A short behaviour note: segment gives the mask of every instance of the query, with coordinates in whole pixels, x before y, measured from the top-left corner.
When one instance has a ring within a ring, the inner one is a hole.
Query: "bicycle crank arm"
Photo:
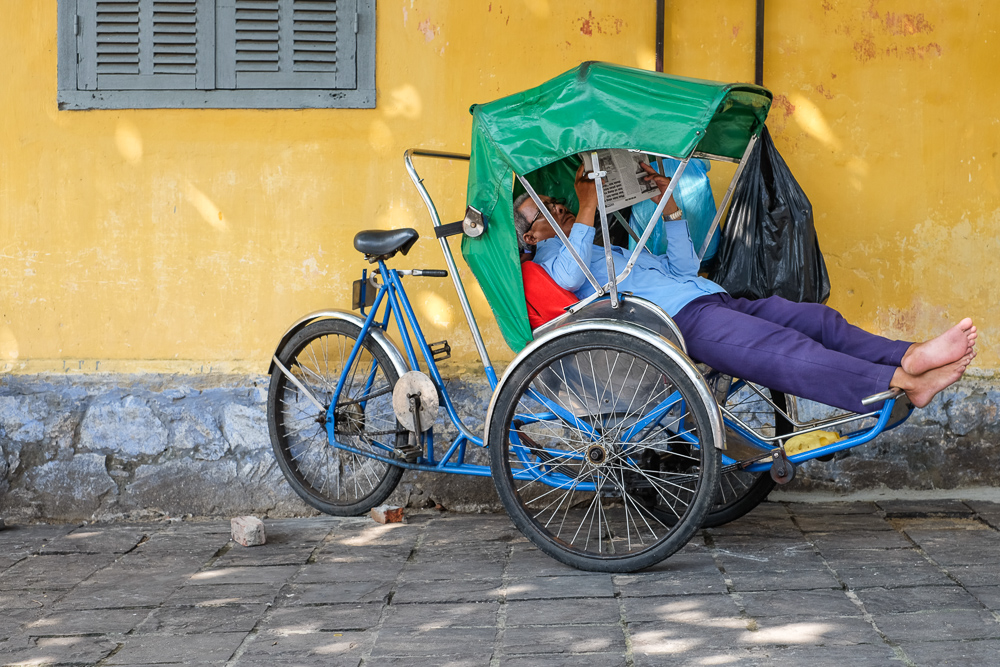
[[[288,378],[290,382],[298,388],[311,402],[315,404],[318,409],[324,413],[327,411],[327,407],[314,397],[312,393],[282,364],[275,354],[272,359],[277,368]]]

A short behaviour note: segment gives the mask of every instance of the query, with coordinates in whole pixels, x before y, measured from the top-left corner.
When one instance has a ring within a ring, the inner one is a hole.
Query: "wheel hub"
[[[603,465],[607,459],[607,452],[603,445],[598,444],[594,444],[589,446],[586,452],[586,458],[589,463],[595,466]]]
[[[365,429],[365,416],[363,408],[357,403],[352,403],[343,407],[337,411],[338,421],[338,427],[337,432],[348,435],[359,435],[363,433]],[[325,413],[323,417],[325,421]]]

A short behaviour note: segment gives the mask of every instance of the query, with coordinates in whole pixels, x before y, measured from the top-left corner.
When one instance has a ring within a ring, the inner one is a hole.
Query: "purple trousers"
[[[673,318],[684,336],[690,356],[721,372],[789,394],[854,412],[868,412],[875,406],[863,407],[860,402],[865,397],[888,389],[894,372],[911,343],[886,339],[849,324],[838,312],[824,305],[792,302],[779,297],[757,300],[737,299],[722,293],[697,298],[682,308]]]

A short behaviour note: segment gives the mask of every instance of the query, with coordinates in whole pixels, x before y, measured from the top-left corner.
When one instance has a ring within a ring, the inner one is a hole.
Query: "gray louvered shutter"
[[[78,0],[78,11],[80,19],[78,81],[78,88],[82,90],[207,90],[215,87],[215,14],[212,0]]]
[[[356,89],[356,56],[357,0],[220,0],[217,13],[219,43],[217,88],[238,89]]]

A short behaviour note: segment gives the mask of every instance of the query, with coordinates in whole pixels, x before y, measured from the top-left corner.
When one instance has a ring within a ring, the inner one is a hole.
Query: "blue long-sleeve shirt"
[[[643,249],[629,276],[618,285],[619,291],[632,293],[655,303],[673,316],[692,300],[701,296],[724,292],[723,288],[709,280],[697,275],[700,263],[690,238],[686,221],[680,220],[662,222],[667,240],[667,252],[663,255],[653,255]],[[569,252],[558,238],[550,238],[538,243],[533,261],[541,265],[558,284],[582,299],[592,295],[595,290]],[[595,228],[575,223],[568,237],[574,248],[600,284],[604,285],[609,281],[604,249],[593,245]],[[612,245],[613,258],[616,276],[624,269],[631,252]]]

